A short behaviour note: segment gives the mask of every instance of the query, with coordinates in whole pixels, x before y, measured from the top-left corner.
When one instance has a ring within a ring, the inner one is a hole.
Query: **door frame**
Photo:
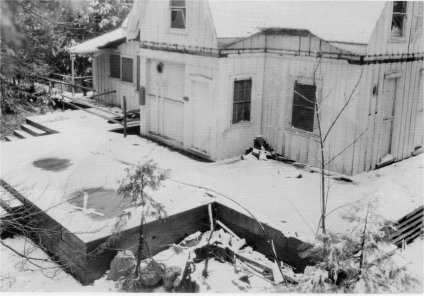
[[[209,94],[209,103],[211,103],[211,109],[212,107],[211,89],[212,87],[213,79],[202,75],[190,75],[189,79],[190,83],[189,84],[190,88],[189,93],[189,101],[190,127],[195,127],[195,117],[194,115],[196,111],[195,108],[195,104],[196,104],[194,96],[194,91],[193,84],[196,82],[203,83],[207,85],[207,91]],[[208,143],[208,147],[207,152],[199,148],[194,146],[194,138],[196,134],[194,128],[191,128],[188,145],[189,149],[201,154],[209,157],[211,153],[211,139],[212,131],[210,126],[209,130]]]
[[[395,70],[388,72],[384,75],[382,92],[383,90],[382,98],[379,102],[379,112],[381,112],[381,118],[379,136],[378,155],[378,163],[380,163],[382,158],[388,154],[392,155],[394,161],[396,159],[396,155],[393,155],[394,139],[394,135],[396,120],[396,115],[397,105],[399,97],[398,95],[399,89],[398,85],[403,75],[403,72],[399,70]],[[387,81],[394,81],[395,85],[394,86],[393,111],[392,120],[391,118],[392,123],[389,136],[390,137],[388,151],[386,155],[380,155],[382,140],[384,116],[383,112],[384,108],[383,104],[386,102],[387,96],[385,92],[385,88],[387,84]]]

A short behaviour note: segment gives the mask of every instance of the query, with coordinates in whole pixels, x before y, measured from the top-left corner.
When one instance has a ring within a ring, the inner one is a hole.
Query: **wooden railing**
[[[127,135],[127,130],[128,126],[127,121],[127,105],[126,96],[123,96],[123,122],[114,119],[95,112],[86,109],[68,101],[68,102],[65,103],[75,108],[86,112],[105,119],[112,122],[122,125],[124,129],[124,137],[128,136]],[[86,107],[93,108],[101,111],[104,113],[112,115],[113,115],[115,118],[118,114],[108,111],[84,101],[62,94],[61,93],[62,99],[62,107],[64,103],[64,98],[65,98],[73,102],[77,103]],[[96,95],[98,96],[105,95],[110,93],[114,93],[117,91],[115,90]]]

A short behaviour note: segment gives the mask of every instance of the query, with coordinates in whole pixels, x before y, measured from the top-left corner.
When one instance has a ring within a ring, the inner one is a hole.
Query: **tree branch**
[[[363,69],[362,69],[359,77],[357,82],[354,87],[349,97],[346,101],[344,105],[334,120],[331,124],[324,137],[323,142],[325,142],[330,132],[342,114],[349,104],[358,86],[363,74]]]

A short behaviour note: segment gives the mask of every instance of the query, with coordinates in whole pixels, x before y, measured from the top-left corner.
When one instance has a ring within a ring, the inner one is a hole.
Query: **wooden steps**
[[[30,134],[34,136],[41,136],[46,134],[46,131],[42,130],[28,124],[22,124],[21,126],[22,130],[23,130]]]
[[[25,139],[33,137],[32,135],[28,133],[23,130],[14,130],[13,134],[17,137],[21,139]]]
[[[21,139],[13,135],[9,135],[11,136],[7,136],[5,137],[6,141],[10,142],[13,141],[15,141]]]
[[[35,122],[28,119],[26,119],[26,123],[21,124],[21,129],[13,131],[13,135],[6,136],[5,139],[8,142],[16,141],[19,140],[32,138],[52,134],[57,132],[46,127],[40,124]]]

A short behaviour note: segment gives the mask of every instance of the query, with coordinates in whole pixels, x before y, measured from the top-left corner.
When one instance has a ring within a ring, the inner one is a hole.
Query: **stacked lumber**
[[[399,220],[392,227],[394,231],[389,235],[390,240],[399,247],[403,244],[407,244],[411,242],[418,237],[423,234],[423,226],[424,228],[423,222],[424,206],[421,206]]]

